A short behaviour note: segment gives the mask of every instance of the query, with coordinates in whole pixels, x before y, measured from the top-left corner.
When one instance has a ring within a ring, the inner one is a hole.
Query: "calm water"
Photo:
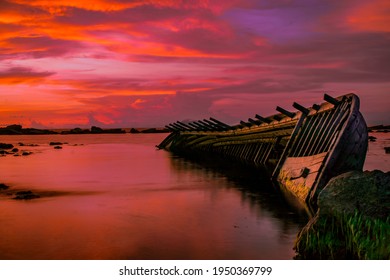
[[[247,179],[245,173],[208,167],[176,157],[165,151],[158,151],[153,147],[167,135],[163,134],[137,135],[61,135],[39,136],[0,136],[0,142],[11,143],[40,144],[36,147],[18,147],[34,153],[28,156],[15,157],[11,155],[0,158],[0,182],[11,186],[11,190],[30,190],[42,194],[41,198],[28,201],[13,200],[3,193],[0,197],[0,259],[291,259],[294,255],[293,246],[296,235],[307,220],[306,214],[291,206],[260,176]],[[60,150],[54,150],[49,141],[69,142]]]

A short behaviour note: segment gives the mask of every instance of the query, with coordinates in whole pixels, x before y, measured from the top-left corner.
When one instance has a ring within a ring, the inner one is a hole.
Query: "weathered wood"
[[[213,127],[216,127],[214,128],[218,131],[224,130],[227,128],[221,125],[210,121],[206,119],[202,120],[207,123]]]
[[[336,106],[340,103],[340,101],[334,98],[327,94],[324,94],[324,100]]]
[[[253,124],[256,125],[260,125],[261,123],[261,122],[251,119],[253,118],[248,118],[248,121]]]
[[[253,126],[249,123],[243,122],[245,121],[240,121],[240,124],[244,126],[245,127],[250,127]]]
[[[287,158],[284,163],[283,167],[278,175],[278,179],[282,184],[284,186],[297,197],[301,200],[305,201],[309,193],[309,192],[317,178],[319,171],[327,154],[327,153],[305,157],[293,158]],[[302,172],[305,168],[309,170],[306,176],[300,176]]]
[[[286,110],[278,106],[277,105],[276,110],[285,115],[288,117],[293,118],[295,117],[296,113],[293,113]]]
[[[178,130],[181,131],[186,130],[184,128],[174,123],[170,123],[172,124],[168,124],[172,127],[173,127]]]
[[[260,120],[261,122],[266,123],[272,123],[270,122],[272,121],[267,118],[265,118],[257,114],[256,113],[255,118],[256,118]]]
[[[175,131],[177,131],[179,130],[175,128],[168,125],[167,125],[164,127],[173,132]]]
[[[204,127],[211,131],[215,130],[215,127],[210,125],[210,124],[207,123],[201,120],[199,120],[198,123],[202,124]]]
[[[315,111],[319,111],[321,107],[321,106],[317,104],[313,104],[312,107]]]
[[[329,118],[331,114],[331,112],[329,111],[325,111],[320,113],[316,115],[314,115],[314,119],[312,124],[307,132],[302,138],[303,141],[300,149],[297,156],[300,157],[307,156],[311,155],[309,153],[311,146],[311,142],[312,144],[315,139],[317,139],[320,133],[321,129]]]
[[[282,112],[265,118],[256,114],[256,120],[248,118],[248,122],[240,121],[238,125],[230,126],[212,118],[192,122],[187,124],[178,122],[166,126],[172,133],[157,146],[177,153],[203,155],[217,155],[227,160],[237,161],[260,168],[266,167],[274,179],[300,199],[309,204],[315,204],[315,199],[319,192],[331,177],[349,170],[362,169],[368,142],[367,127],[363,118],[359,111],[359,101],[356,95],[350,94],[336,98],[331,97],[325,94],[324,99],[327,101],[319,105],[314,104],[310,109],[296,103],[292,106],[299,111],[293,113],[277,106],[277,111]]]
[[[296,136],[297,136],[298,132],[300,129],[304,121],[306,116],[304,115],[302,115],[291,134],[291,136],[285,148],[284,149],[282,154],[277,165],[274,170],[272,176],[274,178],[276,178],[283,164],[285,159],[288,155],[290,153],[290,149]]]
[[[226,128],[226,129],[230,129],[232,127],[214,118],[210,117],[210,120]]]
[[[192,130],[195,128],[193,128],[187,124],[183,123],[184,122],[177,121],[176,123],[181,125],[185,127],[186,127],[187,130]]]
[[[302,112],[303,114],[308,115],[310,111],[310,110],[299,104],[295,102],[293,103],[293,107]]]

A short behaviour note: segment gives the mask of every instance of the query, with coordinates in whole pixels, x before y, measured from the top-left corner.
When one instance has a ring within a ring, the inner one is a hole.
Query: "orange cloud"
[[[117,44],[107,47],[112,51],[131,56],[144,55],[160,57],[176,57],[181,58],[181,57],[204,58],[237,58],[242,57],[238,54],[225,54],[211,53],[203,52],[198,50],[185,48],[177,45],[172,45],[154,42],[137,42],[137,43],[126,45],[119,45]]]
[[[146,100],[138,98],[138,99],[135,100],[130,106],[135,109],[141,109],[144,107],[140,104],[147,102]]]
[[[368,1],[367,4],[358,7],[347,19],[349,24],[353,27],[357,29],[365,31],[384,32],[390,32],[390,2],[387,0],[375,0],[373,1]]]
[[[93,0],[95,1],[87,0],[61,0],[57,1],[47,0],[12,0],[12,2],[20,4],[29,5],[37,7],[45,8],[53,13],[57,13],[63,11],[64,7],[69,7],[78,8],[95,11],[116,11],[138,6],[143,4],[145,1],[129,1],[127,2],[111,0]]]

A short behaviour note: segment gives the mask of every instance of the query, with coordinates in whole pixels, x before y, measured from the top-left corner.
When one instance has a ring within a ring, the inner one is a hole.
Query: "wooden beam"
[[[310,111],[310,110],[299,104],[295,102],[294,101],[293,106],[294,108],[300,111],[305,115],[308,115]]]
[[[325,93],[324,96],[324,100],[336,106],[341,102],[336,99]]]
[[[189,126],[189,125],[184,123],[180,121],[177,121],[177,123],[185,127],[189,130],[193,130],[193,127]]]
[[[252,125],[241,120],[240,123],[242,125],[246,127],[251,127]]]
[[[203,121],[213,126],[218,130],[224,130],[227,128],[221,125],[210,121],[206,119],[203,120]]]
[[[231,129],[231,126],[224,123],[214,118],[210,117],[210,120],[227,128],[227,129]]]
[[[256,113],[255,118],[256,118],[260,120],[261,122],[268,123],[272,123],[270,122],[272,121],[267,118],[265,118],[257,114]]]
[[[312,107],[314,110],[319,111],[321,107],[321,106],[317,104],[313,104]]]
[[[261,123],[261,122],[251,119],[253,118],[248,118],[248,121],[253,124],[256,125],[262,124]]]
[[[278,106],[277,105],[276,110],[283,114],[287,116],[287,117],[294,118],[296,114],[292,112],[286,110]]]

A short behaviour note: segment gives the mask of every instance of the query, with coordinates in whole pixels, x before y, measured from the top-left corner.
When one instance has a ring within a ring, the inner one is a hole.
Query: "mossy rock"
[[[309,259],[390,259],[390,220],[389,216],[390,202],[390,174],[375,170],[371,172],[352,171],[333,178],[321,192],[318,198],[318,212],[301,231],[298,236],[295,248],[298,254],[296,258]]]
[[[389,216],[390,204],[390,172],[385,173],[376,169],[375,171],[367,172],[353,171],[342,174],[330,180],[326,187],[320,192],[318,199],[318,205],[321,215],[347,214],[352,215],[356,211],[365,216],[373,218],[385,219]]]

